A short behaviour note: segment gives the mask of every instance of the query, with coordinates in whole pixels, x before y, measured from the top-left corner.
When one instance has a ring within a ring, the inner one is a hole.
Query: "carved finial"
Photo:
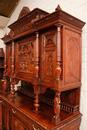
[[[18,19],[22,18],[23,17],[29,13],[30,11],[31,10],[27,7],[23,7],[19,15]]]
[[[62,10],[60,6],[59,4],[55,10],[56,11]]]

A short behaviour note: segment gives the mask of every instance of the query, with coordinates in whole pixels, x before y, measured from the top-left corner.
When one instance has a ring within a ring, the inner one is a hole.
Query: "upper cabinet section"
[[[8,27],[15,33],[13,34],[16,38],[16,36],[22,34],[20,35],[24,35],[24,31],[26,35],[27,31],[28,33],[35,30],[34,25],[33,24],[37,21],[41,19],[47,15],[48,15],[48,13],[40,9],[36,8],[35,9],[29,12],[28,14],[26,13],[24,14],[26,15],[22,16],[24,13],[25,12],[27,11],[23,11],[23,9],[22,10],[22,11],[19,16],[19,19],[11,25]],[[21,13],[23,12],[23,14]]]
[[[9,28],[11,29],[10,33],[3,38],[4,41],[7,46],[7,56],[6,60],[7,64],[7,71],[8,75],[12,75],[14,73],[11,73],[12,69],[13,63],[12,61],[14,61],[14,71],[16,78],[30,82],[33,82],[33,84],[38,86],[38,84],[43,86],[46,88],[51,88],[55,90],[62,91],[63,91],[79,87],[81,86],[81,45],[82,47],[81,37],[82,27],[83,27],[85,23],[84,22],[80,20],[61,10],[62,9],[58,6],[54,12],[50,14],[40,9],[35,9],[32,11],[26,9],[28,8],[24,8],[21,12],[17,21],[10,25]],[[9,59],[9,54],[11,54]],[[12,60],[12,59],[14,56],[14,60]],[[16,52],[14,55],[14,51]],[[13,49],[10,48],[12,47]]]
[[[53,13],[50,13],[50,14],[47,12],[37,8],[31,11],[26,7],[25,6],[22,10],[19,15],[19,16],[18,20],[14,22],[14,23],[9,26],[9,27],[11,30],[9,34],[4,37],[4,42],[6,43],[10,41],[12,39],[16,39],[22,36],[33,33],[33,32],[43,29],[51,27],[49,26],[53,26],[58,25],[56,26],[63,25],[69,25],[73,26],[78,29],[81,30],[85,23],[82,21],[76,18],[65,12],[58,6]]]

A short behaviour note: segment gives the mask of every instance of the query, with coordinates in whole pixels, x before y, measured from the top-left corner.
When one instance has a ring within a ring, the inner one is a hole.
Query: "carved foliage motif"
[[[80,36],[77,32],[77,34],[74,32],[70,33],[70,31],[66,31],[67,35],[66,40],[66,45],[65,60],[66,60],[64,64],[65,64],[65,82],[70,83],[68,82],[73,82],[71,83],[75,82],[79,82],[80,80],[80,65],[81,56],[80,52],[81,54],[80,50],[81,46],[80,48],[80,42],[79,38],[80,40]]]
[[[49,32],[51,33],[47,33],[43,35],[42,36],[42,51],[41,49],[42,55],[42,56],[41,60],[42,58],[41,63],[42,61],[41,65],[42,65],[41,69],[42,73],[42,78],[41,76],[42,80],[44,80],[48,82],[53,81],[53,77],[55,76],[53,76],[55,71],[56,59],[56,39],[55,32]]]

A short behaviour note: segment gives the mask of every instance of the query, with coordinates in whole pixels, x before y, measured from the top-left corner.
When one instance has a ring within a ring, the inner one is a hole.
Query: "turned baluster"
[[[11,96],[14,97],[15,91],[15,80],[14,67],[14,41],[12,41],[12,59],[11,72]]]
[[[35,51],[35,83],[34,87],[35,99],[34,104],[36,113],[37,111],[38,113],[39,103],[39,88],[38,84],[39,76],[39,35],[37,31],[36,33],[36,38]]]
[[[61,65],[61,58],[62,60],[61,55],[61,26],[58,26],[57,29],[57,61],[55,73],[56,80],[55,83],[56,91],[54,99],[54,115],[55,113],[54,118],[56,123],[57,122],[61,119],[59,119],[60,111],[60,101],[61,103],[60,94],[62,94],[58,91],[60,87],[61,77],[61,70],[62,72]]]
[[[56,91],[54,101],[54,117],[55,123],[59,121],[60,119],[59,120],[60,108],[60,93]]]

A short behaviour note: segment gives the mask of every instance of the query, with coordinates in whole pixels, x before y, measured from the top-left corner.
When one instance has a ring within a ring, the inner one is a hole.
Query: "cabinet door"
[[[56,62],[56,30],[52,31],[50,31],[45,33],[41,35],[40,39],[41,45],[41,55],[40,66],[41,74],[40,72],[41,78],[41,80],[43,84],[49,87],[49,86],[51,87],[55,86],[55,76]]]
[[[13,115],[12,114],[11,125],[11,130],[28,130],[24,124],[25,123],[21,122],[21,120],[16,117]]]
[[[24,79],[26,81],[31,81],[32,77],[33,79],[34,71],[34,61],[35,53],[34,55],[35,45],[35,37],[33,36],[34,37],[29,38],[31,37],[24,39],[26,40],[22,40],[16,43],[15,46],[15,53],[16,51],[15,60],[15,73],[17,77],[17,78],[22,79]]]

